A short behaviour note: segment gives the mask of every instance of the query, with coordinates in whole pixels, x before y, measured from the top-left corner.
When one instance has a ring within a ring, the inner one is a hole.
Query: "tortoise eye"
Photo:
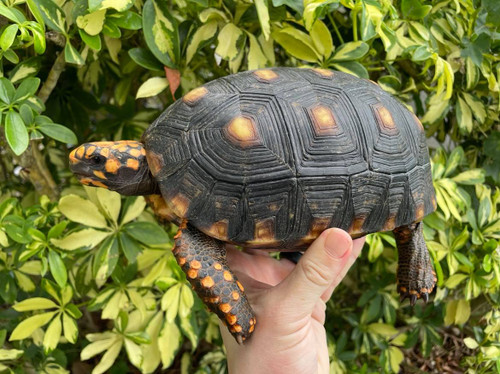
[[[90,158],[90,162],[94,165],[100,165],[104,164],[105,160],[105,157],[100,155],[95,155]]]

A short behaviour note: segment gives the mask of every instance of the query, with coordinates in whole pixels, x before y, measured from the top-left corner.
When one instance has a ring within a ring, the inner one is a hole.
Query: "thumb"
[[[313,242],[290,275],[277,287],[276,292],[280,293],[283,300],[281,304],[285,310],[293,310],[296,318],[304,317],[312,313],[321,296],[326,290],[331,289],[338,285],[343,278],[339,275],[344,273],[344,268],[353,264],[350,260],[353,245],[350,235],[341,229],[332,228],[325,231]]]

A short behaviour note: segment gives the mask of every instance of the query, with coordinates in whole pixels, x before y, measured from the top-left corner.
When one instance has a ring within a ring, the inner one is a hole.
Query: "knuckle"
[[[306,279],[313,284],[318,286],[325,287],[329,285],[332,281],[331,276],[331,271],[326,267],[320,264],[311,261],[307,261],[302,264],[302,270]]]

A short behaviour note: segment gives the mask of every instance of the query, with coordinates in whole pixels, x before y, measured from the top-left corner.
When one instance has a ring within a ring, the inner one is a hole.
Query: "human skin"
[[[287,260],[275,260],[266,251],[249,250],[242,252],[230,247],[227,254],[229,265],[243,284],[247,295],[257,318],[257,326],[250,339],[240,346],[225,328],[220,328],[227,353],[229,374],[278,374],[285,373],[318,374],[329,373],[329,360],[326,333],[324,326],[326,305],[336,287],[341,281],[358,256],[364,244],[364,238],[354,240],[343,230],[333,228],[324,231],[311,245],[297,265]]]

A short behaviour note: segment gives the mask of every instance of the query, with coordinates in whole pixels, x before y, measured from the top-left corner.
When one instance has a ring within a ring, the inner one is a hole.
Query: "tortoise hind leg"
[[[216,313],[228,328],[238,343],[242,344],[251,334],[255,328],[256,320],[250,305],[244,293],[243,287],[229,268],[226,261],[226,253],[223,242],[214,239],[204,234],[191,225],[184,222],[180,225],[178,233],[175,237],[175,246],[173,250],[174,255],[195,291],[212,312]]]
[[[395,236],[398,250],[399,257],[397,275],[398,291],[401,296],[401,301],[408,297],[412,306],[415,304],[417,299],[421,298],[426,302],[436,283],[436,275],[432,266],[429,253],[423,237],[422,223],[418,222],[407,226],[403,226],[396,228],[393,232]]]

